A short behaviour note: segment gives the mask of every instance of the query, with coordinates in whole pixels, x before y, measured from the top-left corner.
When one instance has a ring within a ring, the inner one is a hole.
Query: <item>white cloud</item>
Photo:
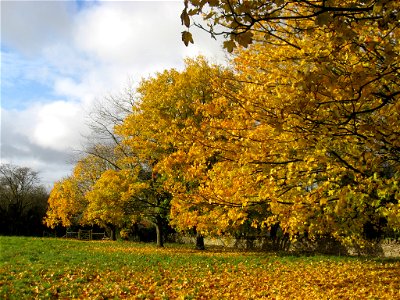
[[[38,144],[32,137],[37,123],[34,119],[36,119],[36,114],[32,108],[24,111],[9,110],[1,109],[1,124],[0,163],[9,163],[21,166],[29,167],[40,172],[44,184],[49,187],[56,181],[70,172],[72,166],[67,162],[71,161],[71,152],[63,150],[58,150],[44,147]]]
[[[18,111],[2,110],[2,148],[1,159],[5,161],[21,162],[28,166],[38,166],[49,182],[72,168],[64,163],[72,149],[80,148],[85,131],[84,120],[95,99],[100,99],[110,94],[117,94],[126,87],[128,80],[139,81],[141,77],[146,77],[155,72],[170,68],[183,68],[183,59],[187,56],[195,56],[201,53],[210,57],[214,61],[220,61],[224,58],[219,43],[212,40],[209,35],[199,30],[194,30],[195,45],[184,47],[180,36],[182,29],[179,16],[183,7],[182,2],[159,1],[155,2],[98,2],[94,5],[84,7],[79,11],[73,6],[75,2],[63,1],[53,1],[17,2],[7,1],[2,4],[2,47],[6,46],[7,52],[2,51],[2,61],[8,63],[8,72],[2,75],[2,88],[6,83],[18,88],[18,82],[22,78],[31,84],[25,86],[31,88],[37,83],[48,88],[46,99],[34,97],[29,98],[29,90],[25,91],[26,101],[29,105]],[[4,109],[6,101],[14,101],[8,96],[2,99]],[[30,104],[35,99],[41,99]]]
[[[58,151],[66,151],[80,148],[82,140],[81,132],[83,134],[85,130],[84,123],[84,116],[82,113],[82,107],[80,103],[58,100],[47,103],[38,103],[23,110],[8,110],[2,109],[1,113],[2,129],[2,147],[6,144],[11,144],[14,149],[26,152],[33,144],[37,149],[48,149]],[[29,142],[29,145],[23,144]]]
[[[42,147],[62,151],[80,148],[82,139],[81,135],[78,133],[84,131],[84,118],[80,113],[82,110],[79,103],[61,101],[57,101],[41,106],[36,112],[36,120],[31,137],[31,141]]]
[[[79,17],[80,21],[76,27],[75,42],[77,46],[101,60],[103,62],[112,62],[117,63],[132,61],[132,55],[126,55],[131,49],[132,41],[135,40],[135,29],[145,28],[146,24],[141,20],[136,19],[129,10],[125,10],[122,6],[111,5],[106,5],[100,6],[84,12]]]

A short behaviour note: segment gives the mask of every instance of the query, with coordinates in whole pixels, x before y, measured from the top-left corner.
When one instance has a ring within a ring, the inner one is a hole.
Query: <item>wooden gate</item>
[[[92,240],[92,230],[79,230],[78,233],[78,239],[83,240]]]

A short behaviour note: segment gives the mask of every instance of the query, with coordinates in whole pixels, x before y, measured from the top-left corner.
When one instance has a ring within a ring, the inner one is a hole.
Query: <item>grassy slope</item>
[[[211,250],[200,252],[191,249],[186,246],[169,245],[164,249],[158,249],[153,245],[123,242],[88,242],[71,240],[12,237],[0,237],[0,299],[68,299],[73,298],[118,299],[122,298],[151,299],[309,299],[400,299],[400,260],[369,260],[363,259],[315,256],[311,257],[281,257],[270,254],[251,253]]]

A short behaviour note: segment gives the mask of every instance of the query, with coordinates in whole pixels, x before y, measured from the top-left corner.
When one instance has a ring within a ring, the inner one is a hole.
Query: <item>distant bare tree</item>
[[[46,210],[48,194],[44,186],[41,185],[38,173],[29,168],[16,166],[9,164],[0,165],[0,209],[1,227],[0,231],[2,234],[23,235],[28,235],[40,233],[41,222]]]
[[[92,155],[108,162],[112,169],[120,169],[118,162],[118,158],[125,157],[132,155],[121,143],[121,138],[114,132],[114,127],[122,123],[126,116],[132,112],[132,107],[136,99],[134,89],[127,88],[122,92],[115,95],[110,95],[101,100],[96,101],[91,111],[87,112],[87,125],[90,131],[88,135],[84,136],[85,140],[81,150],[78,151],[78,161],[81,156]]]

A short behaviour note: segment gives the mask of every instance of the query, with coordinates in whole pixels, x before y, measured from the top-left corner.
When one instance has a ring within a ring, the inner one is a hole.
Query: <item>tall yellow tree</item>
[[[337,52],[332,44],[332,36],[320,30],[319,43],[315,42],[309,47],[317,32],[313,32],[312,37],[304,37],[301,51],[291,47],[285,49],[255,45],[241,54],[236,61],[241,73],[252,80],[243,89],[244,94],[236,98],[243,108],[240,114],[249,116],[258,124],[255,129],[248,132],[248,154],[246,164],[263,166],[264,186],[260,191],[261,198],[271,199],[275,212],[290,231],[322,234],[334,232],[335,237],[344,238],[365,234],[368,226],[380,227],[384,223],[388,208],[398,203],[396,188],[398,179],[398,140],[399,134],[398,121],[398,72],[396,64],[392,65],[374,61],[374,56],[351,44]],[[267,71],[260,71],[260,60]]]
[[[235,63],[236,79],[230,83],[226,83],[220,93],[225,99],[214,99],[209,111],[228,111],[222,119],[217,112],[209,122],[214,139],[203,139],[208,148],[218,149],[220,156],[225,157],[224,165],[215,165],[210,174],[214,172],[219,175],[208,178],[203,190],[205,200],[213,195],[215,203],[230,203],[234,199],[245,206],[251,201],[267,203],[273,214],[258,225],[279,221],[284,230],[294,236],[302,234],[312,237],[330,235],[344,242],[352,242],[376,235],[383,228],[399,228],[399,181],[399,25],[398,21],[399,5],[398,1],[368,1],[355,3],[351,1],[222,1],[187,1],[181,17],[185,26],[190,26],[190,15],[205,13],[204,18],[211,21],[208,29],[213,35],[218,33],[214,23],[226,28],[221,32],[231,38],[225,42],[225,48],[232,52],[236,46],[247,48],[237,50]],[[239,180],[241,188],[232,189]]]
[[[209,65],[203,57],[198,58],[186,60],[185,69],[180,72],[176,70],[168,70],[142,82],[138,90],[140,96],[132,114],[126,118],[123,126],[118,127],[119,134],[125,137],[124,143],[137,153],[137,158],[152,170],[153,176],[172,196],[170,220],[171,224],[181,229],[196,229],[200,233],[215,230],[229,224],[226,218],[220,218],[221,215],[227,215],[226,211],[235,209],[221,206],[216,206],[212,203],[204,202],[199,193],[202,187],[203,178],[212,164],[218,155],[214,149],[200,146],[205,136],[211,136],[208,126],[204,121],[210,117],[207,108],[213,98],[218,97],[212,83],[215,77],[231,76],[230,72],[224,70],[220,67]],[[200,169],[193,165],[194,159],[186,160],[188,152],[202,161]],[[232,212],[230,214],[236,221],[238,215]]]

